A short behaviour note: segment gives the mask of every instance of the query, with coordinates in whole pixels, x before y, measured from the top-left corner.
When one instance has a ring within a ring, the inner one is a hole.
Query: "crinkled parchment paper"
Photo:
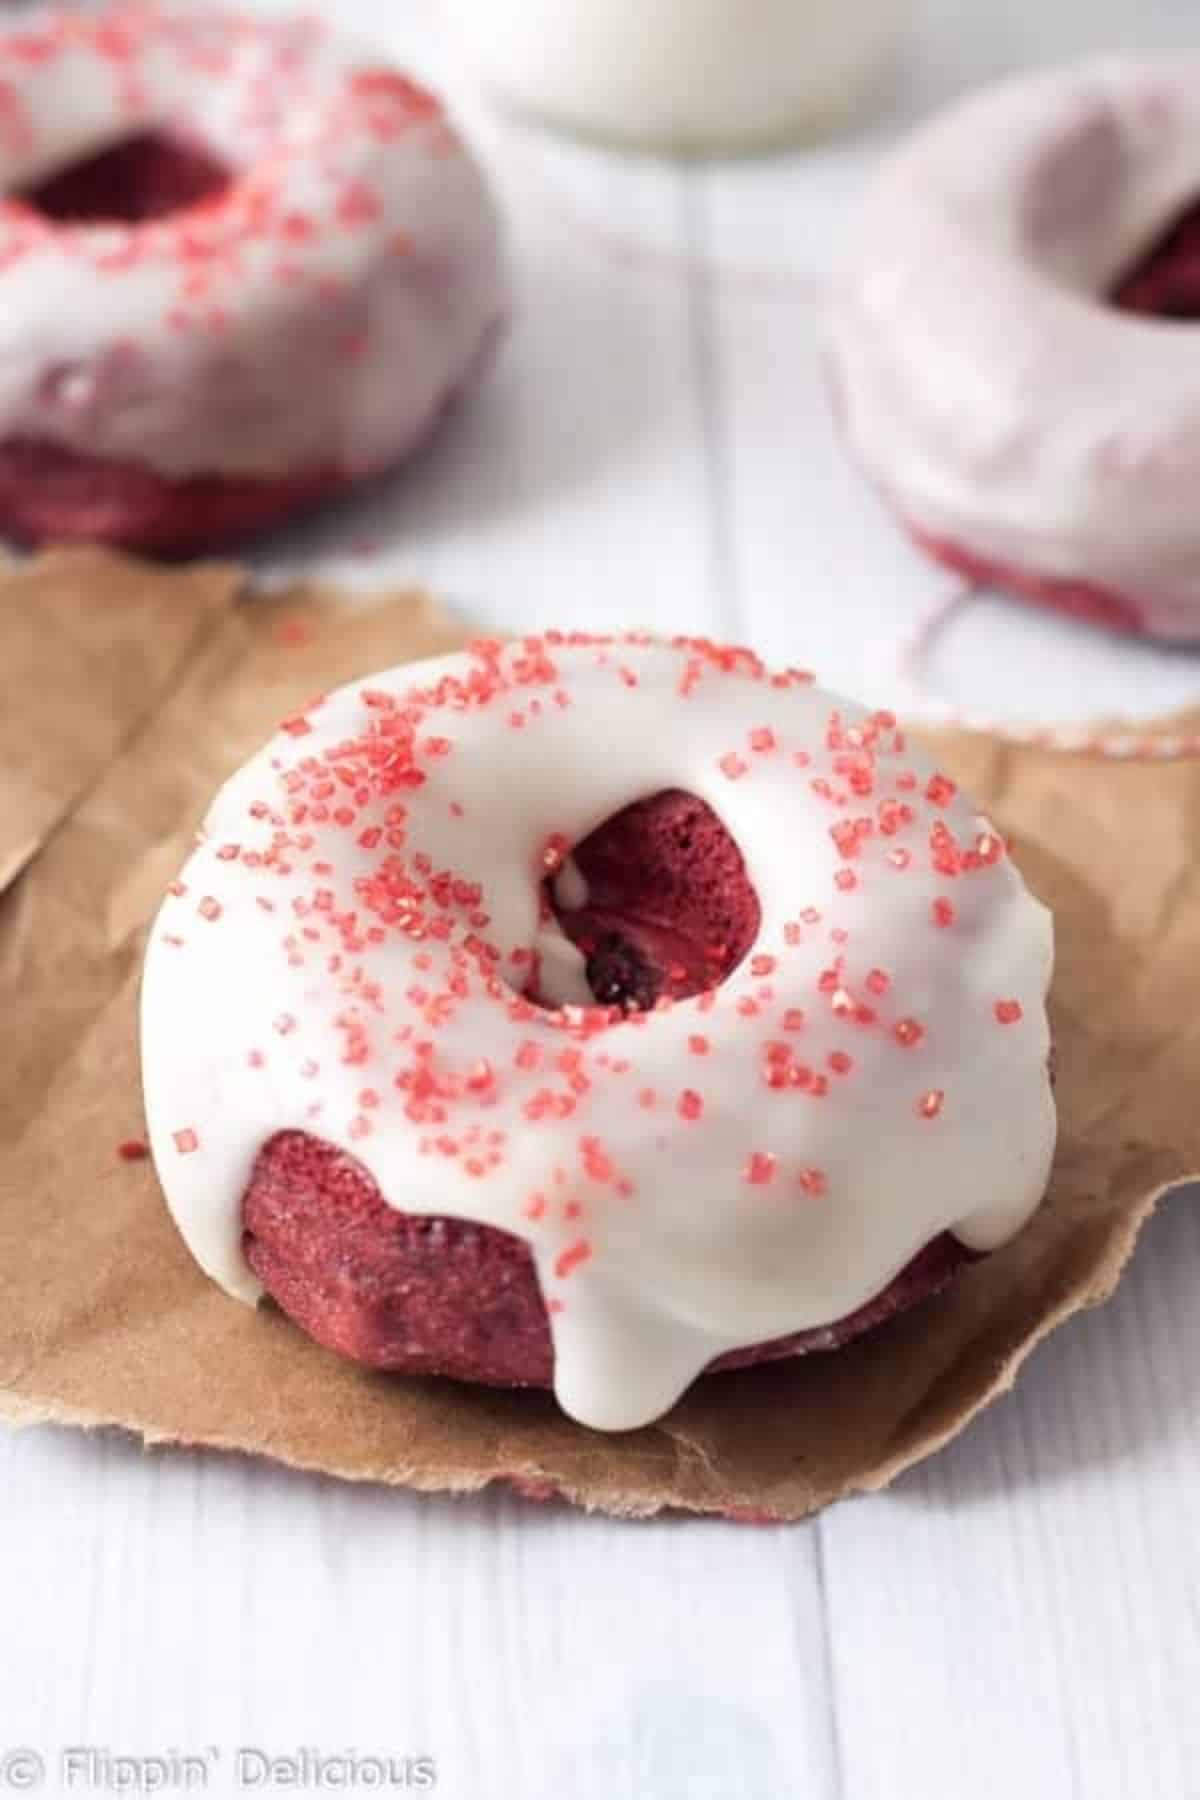
[[[1062,1133],[1050,1194],[1034,1221],[1009,1247],[969,1270],[947,1293],[836,1353],[703,1380],[656,1426],[615,1437],[592,1434],[560,1415],[549,1396],[367,1374],[315,1346],[269,1306],[255,1313],[225,1298],[193,1265],[164,1210],[150,1162],[122,1160],[117,1146],[142,1137],[135,1007],[144,930],[217,783],[312,694],[385,665],[452,647],[461,634],[418,595],[388,595],[374,609],[339,609],[334,596],[308,589],[249,599],[237,572],[216,567],[167,572],[88,552],[52,554],[0,576],[0,1369],[0,1413],[12,1420],[121,1425],[147,1438],[248,1450],[347,1477],[466,1492],[502,1477],[617,1514],[646,1515],[667,1507],[798,1518],[852,1491],[875,1488],[947,1440],[1013,1379],[1023,1358],[1055,1324],[1109,1295],[1158,1196],[1200,1170],[1200,762],[1121,764],[953,734],[939,740],[939,757],[1006,829],[1030,884],[1056,911],[1059,954],[1053,998]]]

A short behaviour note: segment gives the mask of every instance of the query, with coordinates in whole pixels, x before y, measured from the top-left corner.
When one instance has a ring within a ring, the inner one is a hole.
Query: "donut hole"
[[[1184,322],[1200,320],[1200,200],[1175,220],[1147,254],[1119,282],[1113,294],[1113,302],[1119,309],[1153,317]]]
[[[139,224],[162,219],[218,199],[230,187],[234,172],[204,143],[167,132],[147,131],[129,137],[61,167],[17,196],[44,217],[63,224]]]
[[[598,1003],[645,1011],[663,996],[680,999],[717,987],[741,962],[758,936],[762,911],[738,846],[712,807],[694,794],[670,788],[633,803],[600,824],[572,849],[570,867],[545,885],[546,901],[564,933],[584,954],[589,987]]]

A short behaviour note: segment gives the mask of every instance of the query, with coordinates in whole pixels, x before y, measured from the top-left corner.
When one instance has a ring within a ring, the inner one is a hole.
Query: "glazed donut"
[[[923,548],[969,575],[1108,625],[1170,639],[1200,639],[1200,362],[1195,329],[1180,320],[1200,318],[1194,204],[1200,191],[1200,54],[1111,57],[1008,82],[951,108],[892,154],[875,183],[829,303],[826,347],[836,409],[854,455]]]
[[[397,670],[338,691],[294,718],[224,786],[150,934],[143,989],[143,1068],[150,1141],[170,1209],[194,1256],[229,1293],[252,1302],[266,1289],[316,1339],[375,1366],[493,1381],[550,1382],[565,1410],[594,1428],[630,1428],[657,1417],[708,1365],[839,1343],[949,1279],[959,1265],[1019,1231],[1043,1196],[1055,1137],[1045,997],[1053,957],[1050,916],[1025,888],[996,831],[906,739],[893,717],[835,701],[798,669],[772,674],[749,652],[699,641],[548,635]]]
[[[394,463],[423,438],[483,354],[504,309],[497,220],[481,175],[432,95],[311,19],[265,19],[214,9],[131,3],[90,15],[66,12],[0,32],[0,380],[0,529],[21,541],[92,539],[165,555],[186,555],[269,525]]]

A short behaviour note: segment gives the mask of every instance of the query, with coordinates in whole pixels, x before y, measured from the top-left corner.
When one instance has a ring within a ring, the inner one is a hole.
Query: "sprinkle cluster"
[[[170,217],[133,224],[65,223],[47,218],[18,198],[0,201],[0,274],[48,251],[103,279],[148,270],[165,286],[164,324],[173,332],[223,333],[235,314],[238,289],[252,265],[281,290],[336,300],[346,280],[328,246],[377,234],[382,255],[408,256],[413,246],[404,232],[388,229],[386,196],[374,176],[378,156],[417,133],[426,152],[442,156],[456,144],[436,99],[401,73],[326,55],[327,30],[315,17],[276,21],[220,10],[180,10],[134,2],[91,16],[70,10],[0,35],[0,156],[16,164],[53,159],[53,145],[43,144],[32,95],[44,89],[53,98],[59,64],[83,60],[111,95],[112,133],[159,127],[165,110],[181,140],[211,141],[236,167],[225,191]],[[349,333],[343,347],[347,359],[362,353],[364,345]],[[84,398],[67,390],[63,402]]]

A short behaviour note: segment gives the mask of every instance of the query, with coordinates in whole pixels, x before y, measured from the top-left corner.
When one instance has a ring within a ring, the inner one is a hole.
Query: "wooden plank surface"
[[[0,1437],[0,1753],[27,1744],[52,1762],[63,1745],[207,1755],[211,1792],[236,1793],[236,1749],[432,1755],[447,1799],[830,1800],[1194,1800],[1200,1793],[1200,1408],[1200,1211],[1187,1195],[1155,1221],[1114,1303],[1071,1326],[1036,1356],[1017,1389],[947,1452],[881,1496],[843,1506],[805,1529],[600,1521],[498,1495],[455,1503],[345,1486],[235,1459],[142,1449],[117,1437],[40,1429]],[[518,300],[511,337],[491,378],[412,471],[256,556],[264,572],[316,568],[360,585],[423,579],[494,625],[648,623],[746,637],[876,698],[894,692],[899,647],[939,594],[938,582],[902,545],[837,451],[820,391],[816,283],[831,264],[846,211],[892,131],[946,95],[998,69],[1104,43],[1184,43],[1196,30],[1192,9],[1168,0],[933,0],[889,122],[835,148],[761,164],[682,170],[569,150],[468,108],[511,211]],[[1125,647],[997,602],[978,602],[955,627],[930,672],[947,694],[1001,712],[1154,711],[1200,691],[1200,659]],[[425,9],[356,3],[338,11],[438,62]]]

